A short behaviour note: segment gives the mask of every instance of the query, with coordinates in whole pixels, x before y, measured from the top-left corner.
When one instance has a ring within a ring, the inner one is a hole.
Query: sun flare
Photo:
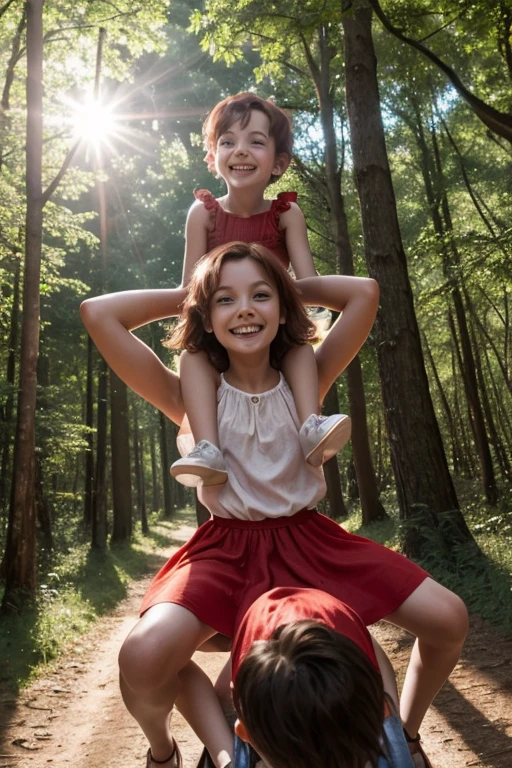
[[[91,97],[84,104],[77,107],[76,112],[73,119],[76,135],[85,141],[94,144],[98,144],[106,142],[115,135],[117,128],[115,116],[113,110]]]

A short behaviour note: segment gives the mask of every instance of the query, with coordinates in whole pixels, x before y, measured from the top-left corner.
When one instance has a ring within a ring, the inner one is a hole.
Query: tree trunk
[[[108,367],[102,357],[99,367],[98,378],[97,412],[96,468],[92,510],[93,514],[92,521],[92,546],[99,549],[105,549],[107,541],[107,494],[106,481],[107,443],[107,404],[108,382]]]
[[[133,414],[133,448],[134,456],[135,484],[137,495],[138,506],[141,522],[142,533],[146,536],[149,532],[146,505],[145,479],[144,464],[144,451],[142,433],[139,432],[139,425],[137,411],[137,403],[134,403],[132,408]]]
[[[376,61],[371,33],[372,13],[370,8],[357,8],[351,17],[344,16],[342,20],[345,37],[346,94],[350,126],[355,178],[361,206],[366,258],[369,274],[380,283],[381,302],[376,325],[376,344],[386,422],[401,517],[408,520],[404,540],[404,549],[409,556],[420,556],[426,543],[421,534],[421,526],[427,524],[439,528],[439,535],[449,552],[457,541],[474,541],[459,509],[458,501],[449,471],[428,385],[406,262],[398,222],[396,204],[384,139],[376,70]],[[447,529],[442,529],[439,513],[449,513],[451,519]]]
[[[512,474],[510,461],[497,429],[491,405],[483,372],[478,342],[476,338],[474,326],[469,322],[469,329],[472,348],[474,352],[475,371],[477,380],[490,441],[493,447],[495,459],[497,460],[503,478],[509,478]],[[466,296],[466,307],[470,301],[468,296]]]
[[[459,379],[458,371],[460,371],[460,353],[452,315],[450,311],[448,314],[448,321],[453,342],[452,347],[451,361],[452,375],[452,382],[454,393],[454,402],[455,424],[459,428],[460,434],[460,442],[463,447],[460,464],[461,468],[461,474],[467,477],[472,477],[476,474],[477,470],[473,449],[473,444],[470,440],[466,426],[466,421],[462,413]],[[472,428],[470,415],[468,412],[468,418],[467,422]],[[456,360],[459,364],[457,370]]]
[[[163,515],[167,518],[171,518],[173,513],[172,500],[169,457],[168,453],[167,430],[167,421],[163,413],[159,412],[159,427],[160,425],[159,435],[161,467],[161,473],[163,488]]]
[[[111,436],[112,487],[113,499],[113,527],[111,543],[116,543],[128,540],[132,533],[132,503],[128,407],[127,388],[125,383],[110,369],[110,396]]]
[[[43,30],[42,22],[43,0],[27,0],[27,78],[26,82],[27,104],[26,165],[27,208],[26,213],[26,237],[20,363],[19,397],[14,452],[12,512],[7,534],[6,557],[6,582],[2,605],[4,611],[19,608],[25,595],[34,595],[36,584],[35,477],[35,442],[36,370],[39,347],[40,275],[42,236],[42,150],[43,128],[42,120]]]
[[[314,80],[320,109],[320,119],[324,136],[324,157],[326,173],[327,199],[331,229],[334,237],[340,274],[354,276],[353,255],[341,186],[342,167],[339,168],[336,133],[334,119],[334,108],[331,69],[330,63],[339,51],[329,43],[329,32],[327,27],[321,27],[318,31],[320,58],[320,66],[317,65],[305,40],[303,42],[310,72]],[[380,500],[370,447],[366,411],[364,384],[359,360],[357,356],[347,368],[348,394],[352,424],[352,447],[363,520],[364,524],[387,517]],[[333,477],[329,484],[336,481],[337,464],[335,469],[327,468],[326,480],[332,470]]]
[[[174,481],[168,473],[171,490],[171,500],[173,515],[176,509],[183,509],[186,504],[186,495],[185,486]],[[180,456],[177,447],[178,426],[171,422],[167,422],[167,428],[168,450],[169,468]]]
[[[156,438],[154,432],[152,432],[149,437],[150,443],[151,476],[152,482],[152,511],[155,512],[160,509],[160,500],[161,496],[160,489],[160,477],[157,469],[156,452],[155,448]]]
[[[5,406],[2,412],[2,452],[0,470],[0,508],[6,508],[9,489],[8,475],[10,468],[11,445],[12,439],[12,424],[14,405],[16,362],[18,339],[20,284],[20,259],[16,260],[12,297],[12,308],[10,322],[7,365],[6,370],[6,382],[8,389]]]
[[[327,487],[327,495],[329,503],[329,515],[332,519],[339,520],[348,518],[348,513],[344,501],[341,488],[341,481],[337,459],[337,455],[333,457],[323,464],[324,474]],[[326,415],[334,414],[339,412],[339,407],[336,386],[335,382],[329,389],[324,400],[324,411]]]
[[[431,134],[434,152],[438,199],[442,205],[440,212],[432,194],[430,201],[434,227],[441,244],[441,252],[443,267],[443,272],[451,287],[451,296],[454,304],[462,357],[462,372],[464,387],[471,415],[476,446],[480,461],[482,482],[487,502],[493,506],[497,504],[498,494],[494,474],[494,470],[478,387],[475,360],[472,349],[462,295],[458,280],[458,273],[460,266],[460,257],[453,233],[453,227],[440,153],[435,128],[432,124]]]
[[[438,391],[440,400],[444,411],[452,447],[452,461],[453,469],[456,474],[460,474],[460,469],[461,451],[451,409],[446,395],[431,351],[426,338],[424,336],[423,344]]]
[[[47,441],[39,435],[37,452],[35,458],[36,473],[35,478],[35,498],[37,519],[44,549],[49,552],[53,547],[52,522],[52,507],[48,498],[49,479],[45,475],[45,469],[47,465]],[[38,413],[44,412],[49,408],[46,395],[50,382],[48,357],[44,353],[40,353],[38,358],[36,375],[38,386],[37,391],[36,406]]]
[[[94,378],[93,374],[94,356],[94,346],[91,337],[88,335],[87,358],[86,393],[86,402],[85,425],[86,426],[85,439],[87,446],[85,453],[84,509],[84,525],[87,529],[91,525],[92,519],[93,490],[94,486],[94,452],[93,429],[94,423],[93,390]]]

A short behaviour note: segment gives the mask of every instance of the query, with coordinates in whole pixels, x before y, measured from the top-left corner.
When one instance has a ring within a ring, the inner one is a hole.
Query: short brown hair
[[[365,654],[352,640],[317,622],[306,619],[276,628],[269,640],[255,642],[241,663],[234,685],[234,702],[238,717],[243,722],[256,750],[275,768],[364,768],[368,762],[374,766],[382,752],[379,741],[383,729],[384,697],[382,679]]]
[[[270,100],[265,100],[251,92],[243,92],[233,96],[229,96],[215,106],[209,114],[203,126],[203,135],[207,152],[214,152],[219,138],[236,122],[240,121],[241,127],[245,128],[249,121],[253,110],[264,112],[269,120],[269,134],[275,140],[276,156],[284,154],[291,160],[293,140],[292,125],[290,113],[278,107]],[[279,176],[272,175],[269,184],[277,180]]]
[[[229,360],[227,351],[217,340],[214,334],[206,331],[205,325],[209,325],[211,300],[219,284],[221,267],[226,263],[250,258],[260,265],[277,289],[281,312],[285,318],[285,323],[279,325],[278,331],[270,346],[270,363],[274,368],[279,369],[284,356],[293,347],[316,341],[316,330],[314,325],[309,319],[300,299],[299,291],[291,277],[273,254],[261,244],[234,242],[219,246],[201,258],[195,266],[188,288],[188,294],[183,306],[180,322],[164,343],[170,348],[187,350],[191,352],[204,351],[215,368],[222,372],[229,368]]]

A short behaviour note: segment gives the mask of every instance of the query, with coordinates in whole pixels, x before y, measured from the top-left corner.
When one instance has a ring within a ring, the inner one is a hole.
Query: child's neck
[[[264,198],[264,190],[259,187],[255,189],[233,190],[229,191],[224,197],[220,198],[221,205],[225,211],[241,217],[248,217],[268,210],[269,206],[269,201]]]
[[[279,383],[280,377],[280,372],[271,367],[267,356],[266,361],[256,360],[246,360],[241,361],[230,357],[230,364],[229,369],[225,372],[224,377],[228,384],[244,392],[254,394],[258,394],[269,390],[275,387]]]

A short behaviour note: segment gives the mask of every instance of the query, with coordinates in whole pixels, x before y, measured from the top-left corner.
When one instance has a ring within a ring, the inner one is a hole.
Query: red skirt
[[[202,623],[231,638],[237,621],[260,595],[276,587],[296,586],[320,589],[344,602],[358,614],[367,626],[394,612],[429,574],[403,556],[370,540],[348,533],[332,520],[312,510],[303,509],[291,517],[282,517],[255,522],[214,517],[199,528],[188,542],[175,553],[154,578],[143,600],[141,615],[155,604],[168,602],[188,608]]]

